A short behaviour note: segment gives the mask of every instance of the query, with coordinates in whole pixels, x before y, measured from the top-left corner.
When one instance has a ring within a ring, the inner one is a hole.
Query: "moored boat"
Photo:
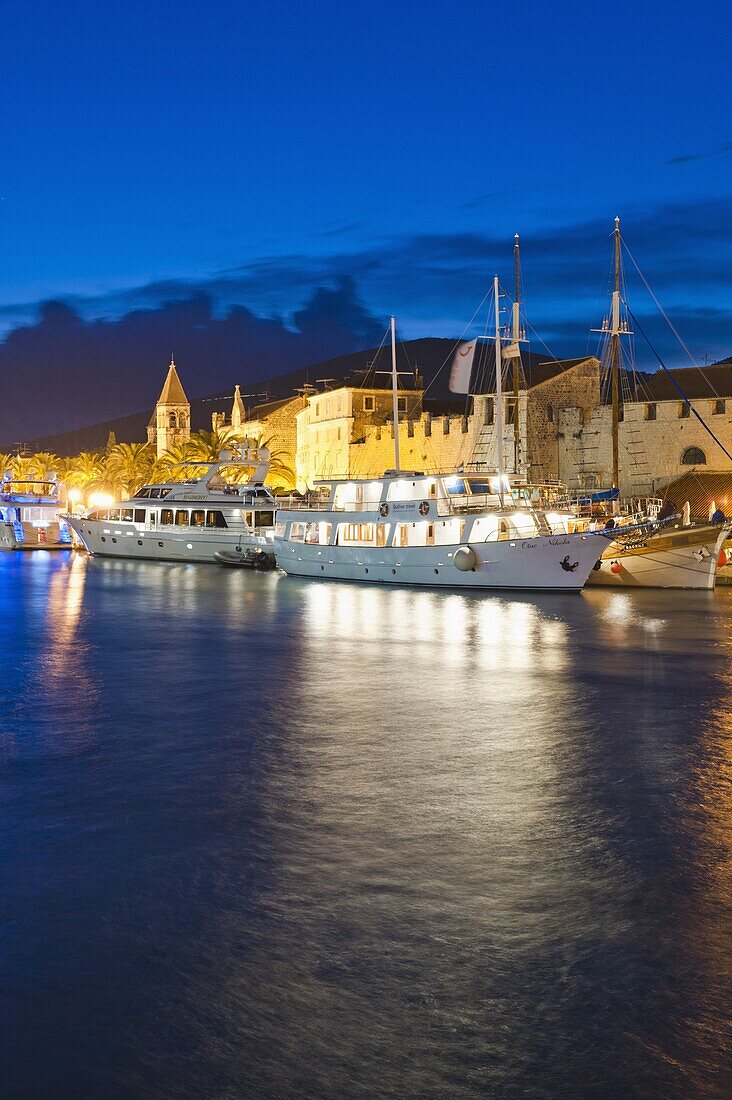
[[[274,545],[279,567],[297,576],[447,588],[580,591],[607,542],[601,532],[572,530],[573,511],[553,513],[536,504],[527,485],[512,485],[503,470],[500,446],[496,476],[470,475],[459,471],[432,475],[400,469],[399,449],[395,321],[391,319],[394,469],[380,478],[321,482],[308,502],[281,503],[276,514]],[[502,383],[498,280],[494,280],[497,438],[502,440]]]
[[[71,533],[66,520],[62,514],[64,508],[57,479],[53,476],[42,480],[15,478],[6,470],[0,485],[0,549],[13,550],[40,549],[69,549],[71,542]]]
[[[240,553],[258,548],[271,553],[272,547],[275,499],[264,483],[269,466],[270,453],[267,449],[242,447],[237,454],[225,452],[218,461],[181,463],[178,468],[181,479],[142,487],[131,499],[117,502],[106,508],[93,509],[80,516],[67,516],[69,524],[90,553],[98,556],[206,563],[215,563],[217,553]],[[245,473],[249,474],[244,482],[236,480]]]

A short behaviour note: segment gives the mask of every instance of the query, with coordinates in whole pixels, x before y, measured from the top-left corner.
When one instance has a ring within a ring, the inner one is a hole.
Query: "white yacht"
[[[181,462],[179,469],[183,479],[143,487],[132,498],[101,509],[94,509],[79,517],[67,516],[68,522],[89,552],[94,555],[138,559],[216,563],[218,554],[244,554],[258,547],[271,556],[275,502],[273,495],[263,484],[269,467],[269,450],[242,447],[236,456],[224,451],[218,462]],[[247,468],[252,471],[246,483],[236,482],[233,478]]]
[[[400,470],[399,457],[395,325],[391,318],[395,469],[374,480],[324,481],[307,502],[280,503],[277,511],[274,544],[278,564],[286,573],[300,576],[452,588],[551,590],[580,591],[608,542],[601,532],[572,530],[574,512],[553,513],[534,503],[529,486],[512,485],[503,471],[500,445],[496,475],[489,477],[459,473],[432,475]],[[495,279],[496,437],[502,439],[501,347],[498,283]]]
[[[573,532],[574,514],[544,512],[533,505],[528,487],[510,485],[506,475],[491,477],[458,474],[430,475],[394,471],[374,481],[323,482],[321,498],[277,509],[274,543],[278,566],[290,575],[452,588],[507,589],[580,591],[607,543],[607,537],[600,531]]]
[[[35,549],[68,549],[71,544],[71,533],[66,520],[62,515],[63,508],[58,481],[53,475],[45,480],[16,479],[6,470],[0,484],[0,548],[10,550]]]

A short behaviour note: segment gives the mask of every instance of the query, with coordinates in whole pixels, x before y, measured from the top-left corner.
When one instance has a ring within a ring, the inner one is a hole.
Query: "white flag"
[[[452,365],[449,383],[449,387],[452,392],[468,394],[477,339],[458,346]]]

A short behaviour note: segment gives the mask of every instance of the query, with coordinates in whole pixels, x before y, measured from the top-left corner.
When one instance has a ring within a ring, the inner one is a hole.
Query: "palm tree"
[[[37,452],[28,458],[28,469],[34,476],[40,480],[47,480],[52,472],[58,474],[58,469],[60,460],[58,456],[51,452]]]
[[[67,489],[77,489],[86,494],[93,492],[110,492],[112,488],[106,476],[105,465],[105,456],[99,452],[82,452],[69,461],[66,467],[64,480]]]
[[[276,444],[276,437],[271,436],[259,441],[259,447],[267,447],[270,451],[270,462],[266,482],[272,489],[289,492],[296,488],[296,473],[290,462],[290,456],[286,449]]]
[[[175,444],[168,448],[155,460],[150,477],[151,481],[159,481],[164,480],[173,481],[180,480],[183,476],[180,468],[181,464],[189,460],[188,443]]]
[[[6,470],[11,470],[14,456],[9,453],[0,453],[0,480]]]
[[[236,433],[231,427],[226,427],[213,431],[200,431],[192,435],[185,446],[189,459],[201,461],[219,461],[222,451],[231,450],[238,440]]]
[[[118,491],[127,495],[138,489],[149,479],[152,472],[154,461],[154,455],[149,443],[120,443],[112,446],[105,464],[106,475]]]

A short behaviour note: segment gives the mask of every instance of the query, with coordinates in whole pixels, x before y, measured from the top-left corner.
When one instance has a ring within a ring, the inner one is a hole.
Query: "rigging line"
[[[366,387],[366,382],[373,372],[375,376],[375,366],[387,339],[390,334],[390,327],[387,327],[381,342],[375,353],[370,365],[368,365],[364,374],[363,379],[359,387],[353,387],[362,389]]]
[[[694,407],[674,378],[670,370],[668,369],[648,337],[645,333],[639,321],[626,304],[627,310],[638,330],[646,341],[651,351],[677,391],[690,410],[711,437],[716,442],[728,459],[732,462],[732,455],[723,444]]]
[[[702,376],[716,397],[721,397],[694,358],[691,352],[656,296],[636,261],[632,253],[626,243],[624,238],[621,238],[625,249],[630,257],[633,264],[640,277],[659,311],[685,352],[692,366],[699,370]]]
[[[460,342],[464,339],[465,335],[492,292],[492,290],[488,290],[475,310],[472,316],[453,345],[450,351],[423,392],[423,396],[425,396],[444,369],[447,363],[451,361]]]

